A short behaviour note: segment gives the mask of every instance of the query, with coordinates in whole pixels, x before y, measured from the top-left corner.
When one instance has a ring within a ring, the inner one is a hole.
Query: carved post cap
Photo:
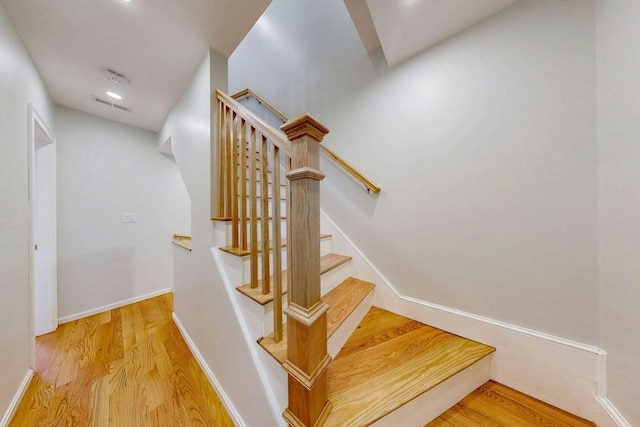
[[[292,119],[280,127],[280,129],[287,134],[288,139],[292,141],[302,136],[308,135],[319,142],[321,142],[326,134],[329,133],[329,129],[327,128],[316,119],[308,113],[304,113]]]

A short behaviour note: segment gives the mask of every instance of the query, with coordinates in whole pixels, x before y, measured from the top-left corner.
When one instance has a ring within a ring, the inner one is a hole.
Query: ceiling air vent
[[[104,70],[104,74],[108,81],[111,81],[120,84],[125,85],[129,83],[129,79],[124,75],[112,69],[108,68]]]
[[[111,102],[97,97],[95,96],[91,96],[91,99],[96,102],[104,105],[112,107],[118,109],[122,111],[130,112],[131,110],[130,108],[120,105]]]

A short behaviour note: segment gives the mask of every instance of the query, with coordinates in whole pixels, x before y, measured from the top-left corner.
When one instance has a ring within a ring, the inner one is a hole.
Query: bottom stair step
[[[595,427],[594,423],[588,421],[496,382],[488,381],[450,409],[424,427],[456,427],[479,426],[507,426],[528,427],[545,426],[568,427]]]
[[[329,308],[327,312],[327,338],[330,338],[338,328],[364,299],[374,288],[374,284],[350,277],[344,281],[321,299],[328,304]],[[258,343],[272,356],[282,365],[286,359],[287,345],[286,322],[283,326],[283,339],[279,342],[273,341],[273,334],[259,340]]]
[[[385,417],[424,394],[464,371],[471,379],[468,368],[481,361],[494,352],[494,348],[460,337],[373,306],[327,369],[327,384],[329,399],[333,406],[324,426],[362,426],[374,424],[393,425],[398,422]],[[489,378],[473,386],[455,401],[447,404],[440,413],[455,403]],[[423,425],[430,420],[424,420]]]

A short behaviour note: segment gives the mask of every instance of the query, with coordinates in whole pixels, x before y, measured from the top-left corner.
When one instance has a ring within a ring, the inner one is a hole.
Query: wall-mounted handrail
[[[343,159],[322,144],[320,144],[320,149],[332,160],[361,183],[363,184],[367,192],[379,193],[381,188],[359,172]],[[244,97],[254,97],[259,103],[263,105],[273,113],[284,123],[288,122],[288,117],[264,98],[249,88],[247,88],[232,95],[231,98],[236,99]]]

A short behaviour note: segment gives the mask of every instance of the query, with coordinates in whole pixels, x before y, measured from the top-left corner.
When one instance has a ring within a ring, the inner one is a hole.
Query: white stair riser
[[[250,256],[246,256],[242,258],[243,262],[244,274],[243,278],[244,280],[242,284],[248,283],[250,280]],[[330,242],[331,238],[321,239],[320,246],[320,255],[323,256],[329,254],[331,247]],[[287,248],[283,246],[282,251],[282,269],[285,270],[287,269]],[[262,253],[260,253],[258,257],[258,267],[259,275],[262,275]],[[273,250],[271,250],[270,257],[270,273],[273,274]]]
[[[321,295],[325,295],[349,277],[355,277],[352,263],[353,262],[349,261],[325,273],[321,277]]]
[[[328,338],[327,349],[329,354],[333,359],[337,355],[353,332],[354,332],[373,304],[374,289],[370,292],[350,314],[329,339]]]
[[[213,225],[212,229],[214,246],[219,247],[230,246],[232,242],[232,225],[230,221],[212,221]],[[281,232],[282,238],[286,238],[287,234],[286,229],[286,219],[281,219]],[[261,221],[258,221],[258,233],[259,239],[261,239],[262,233],[262,225]],[[272,219],[269,222],[269,232],[271,236],[273,234],[272,227]],[[249,231],[249,227],[247,227],[248,233]]]
[[[476,389],[490,379],[491,373],[491,354],[419,396],[371,425],[377,427],[421,427],[433,420],[459,402]]]
[[[286,216],[286,204],[287,206],[286,200],[280,200],[280,208],[281,212],[279,213],[283,216]],[[257,212],[259,218],[262,214],[262,199],[258,197],[257,202]],[[273,199],[268,199],[268,208],[269,216],[272,216],[273,210]],[[247,198],[246,205],[246,214],[249,218],[250,208],[250,202]],[[239,217],[241,212],[238,212]]]
[[[329,346],[334,340],[334,353],[330,353],[332,357],[340,350],[346,340],[355,329],[360,321],[364,316],[372,305],[373,299],[373,292],[371,292],[352,314],[357,318],[354,323],[347,320],[334,334],[329,342]],[[326,273],[321,276],[321,287],[329,287],[331,290],[351,276],[348,262]],[[263,313],[265,337],[273,332],[273,302],[269,302],[263,306]],[[283,299],[283,308],[287,307],[287,294]],[[283,315],[283,322],[287,322],[285,314]],[[322,295],[326,294],[323,291]]]
[[[287,200],[287,194],[286,187],[285,185],[278,186],[280,190],[280,196],[281,200]],[[262,196],[261,182],[259,180],[256,184],[256,196]],[[267,185],[268,191],[268,197],[273,197],[273,191],[275,186],[270,183]],[[250,196],[250,192],[251,186],[250,182],[246,182],[246,194],[248,198]]]
[[[224,251],[220,251],[227,268],[227,273],[231,282],[236,285],[239,286],[249,283],[251,279],[251,261],[250,256],[239,257],[231,254]],[[330,253],[331,245],[331,238],[326,238],[321,240],[320,250],[322,256]],[[287,248],[283,247],[281,251],[282,263],[282,269],[287,270]],[[261,278],[262,274],[262,252],[258,257],[258,277]],[[271,276],[273,273],[273,249],[269,251],[269,263]],[[349,277],[348,272],[344,272],[339,277],[344,276],[345,279]],[[337,286],[343,280],[333,285],[333,287]],[[339,269],[344,266],[340,266],[336,268]],[[329,275],[331,271],[324,274]]]
[[[262,336],[266,337],[274,332],[273,307],[274,306],[273,301],[263,306],[264,317],[263,315],[263,334]],[[287,294],[283,296],[282,306],[283,310],[288,306],[288,299]],[[286,317],[283,313],[283,323],[287,321]]]

